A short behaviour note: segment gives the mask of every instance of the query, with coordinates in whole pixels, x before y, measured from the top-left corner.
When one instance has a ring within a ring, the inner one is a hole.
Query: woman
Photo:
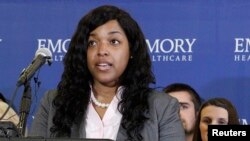
[[[236,108],[235,108],[231,102],[224,98],[212,98],[214,99],[210,99],[203,103],[199,111],[198,117],[197,118],[195,130],[194,134],[193,141],[208,141],[208,125],[240,125],[239,120]]]
[[[64,59],[64,71],[60,82],[55,91],[49,91],[43,99],[39,110],[33,122],[30,136],[55,137],[90,138],[105,138],[115,140],[121,140],[176,141],[180,141],[184,140],[184,133],[178,113],[179,109],[177,100],[170,97],[163,93],[158,93],[148,86],[155,81],[151,68],[151,64],[150,57],[147,51],[147,47],[144,36],[136,21],[134,21],[128,13],[114,6],[101,6],[89,12],[89,13],[82,18],[72,39],[67,53]]]

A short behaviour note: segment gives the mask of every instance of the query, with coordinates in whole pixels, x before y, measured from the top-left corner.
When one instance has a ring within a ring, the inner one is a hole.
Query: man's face
[[[177,92],[171,92],[168,94],[175,98],[179,101],[180,107],[180,117],[182,121],[184,129],[186,134],[192,134],[194,129],[196,118],[196,114],[194,104],[190,95],[187,91],[179,91]]]

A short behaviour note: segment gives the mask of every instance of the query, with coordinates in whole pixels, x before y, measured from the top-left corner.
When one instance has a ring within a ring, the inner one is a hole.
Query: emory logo
[[[250,46],[250,38],[237,38],[233,39],[235,40],[235,45],[234,54],[235,52],[234,57],[234,61],[239,62],[246,62],[250,61],[250,53],[249,55],[250,48],[249,50]]]
[[[155,39],[155,40],[150,42],[150,40],[146,38],[146,42],[152,57],[151,60],[155,62],[156,61],[164,61],[162,62],[169,61],[188,61],[188,62],[192,61],[193,46],[196,40],[195,38],[191,39],[170,39],[167,38],[163,39]]]
[[[243,125],[248,125],[248,122],[246,118],[242,118],[238,120],[241,121],[239,122]]]
[[[67,52],[67,48],[71,39],[59,39],[55,40],[49,39],[37,39],[38,43],[38,48],[46,48],[50,49],[50,50],[52,53],[52,60],[58,62],[58,61],[62,61],[66,52]]]
[[[182,61],[186,62],[187,60],[188,62],[192,61],[193,46],[196,41],[196,39],[195,38],[191,39],[169,39],[165,38],[167,39],[156,39],[152,42],[151,43],[149,39],[145,39],[152,58],[150,59],[153,61],[178,61],[178,62]],[[52,60],[57,62],[58,61],[62,61],[64,57],[65,53],[67,53],[67,47],[68,47],[71,40],[72,39],[59,39],[55,40],[49,39],[37,39],[38,44],[38,48],[46,48],[50,49],[53,55]]]

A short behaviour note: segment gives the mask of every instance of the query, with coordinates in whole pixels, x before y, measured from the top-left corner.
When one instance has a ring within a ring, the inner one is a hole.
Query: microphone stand
[[[19,119],[20,117],[19,124],[17,125],[19,133],[23,138],[25,136],[26,126],[28,116],[30,111],[31,101],[32,93],[31,95],[31,90],[30,81],[26,81],[24,84],[24,89],[22,98],[21,103],[20,109],[19,113],[20,111],[20,115]]]

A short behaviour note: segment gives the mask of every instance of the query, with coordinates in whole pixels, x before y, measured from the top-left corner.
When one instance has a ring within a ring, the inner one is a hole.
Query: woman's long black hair
[[[125,129],[128,136],[128,140],[143,140],[143,138],[140,134],[148,117],[145,116],[149,109],[148,100],[149,94],[152,90],[149,85],[156,82],[151,69],[151,62],[144,36],[136,21],[126,12],[114,6],[101,6],[91,11],[80,20],[76,31],[70,43],[68,51],[65,56],[64,61],[64,71],[61,80],[58,85],[58,94],[52,103],[55,106],[56,110],[53,120],[54,125],[51,129],[52,135],[57,137],[66,136],[70,137],[71,133],[71,126],[78,123],[79,124],[85,115],[90,99],[90,88],[89,83],[93,81],[87,66],[87,51],[88,39],[91,31],[111,20],[117,20],[120,25],[126,34],[127,38],[128,38],[131,58],[126,69],[120,78],[119,84],[125,87],[124,91],[121,97],[121,100],[119,104],[119,110],[123,115],[121,123],[121,126]]]

